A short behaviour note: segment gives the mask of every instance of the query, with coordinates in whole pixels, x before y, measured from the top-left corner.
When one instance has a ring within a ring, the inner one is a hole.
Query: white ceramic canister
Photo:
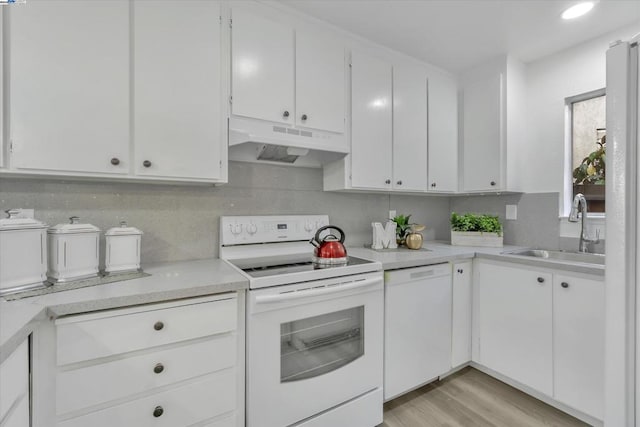
[[[50,281],[63,282],[98,276],[99,259],[99,237],[100,229],[90,224],[83,224],[79,222],[79,217],[70,217],[70,222],[66,224],[59,224],[48,229],[48,246],[49,250],[48,275]]]
[[[105,238],[106,242],[105,247],[105,273],[115,273],[133,271],[138,271],[140,268],[140,255],[141,235],[144,233],[135,227],[129,227],[125,221],[122,221],[119,227],[110,228],[105,234]]]
[[[18,218],[19,210],[7,210],[8,217],[0,220],[0,295],[20,290],[24,290],[34,287],[42,286],[46,279],[47,261],[46,231],[47,225],[34,219],[26,218]]]

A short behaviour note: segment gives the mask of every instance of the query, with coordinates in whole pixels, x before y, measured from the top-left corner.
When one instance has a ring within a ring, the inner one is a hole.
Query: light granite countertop
[[[145,271],[152,275],[147,277],[43,295],[9,302],[0,299],[0,364],[35,329],[39,321],[80,313],[201,296],[247,289],[249,281],[224,261],[219,259],[176,262],[145,266]],[[384,270],[389,270],[414,267],[467,259],[477,257],[499,261],[516,263],[536,268],[545,268],[599,276],[604,277],[604,267],[589,264],[533,258],[508,253],[527,248],[518,246],[506,246],[499,248],[452,246],[448,242],[426,241],[422,250],[399,249],[395,250],[374,250],[362,247],[347,247],[349,255],[380,262]]]
[[[575,262],[536,258],[510,254],[513,252],[530,248],[521,246],[506,245],[498,248],[485,247],[453,246],[448,242],[438,241],[426,241],[421,250],[400,249],[392,250],[373,250],[369,248],[357,247],[347,248],[350,255],[381,262],[384,270],[400,269],[474,258],[475,257],[519,264],[532,267],[552,269],[604,277],[604,266]]]
[[[40,321],[47,318],[52,319],[67,315],[187,298],[248,289],[248,280],[224,261],[219,259],[202,260],[166,263],[144,266],[144,271],[152,275],[146,277],[48,294],[12,301],[7,301],[0,298],[0,364],[31,333]]]
[[[349,255],[381,262],[384,270],[407,268],[474,258],[477,253],[482,253],[499,254],[505,251],[513,251],[524,248],[516,246],[508,246],[497,248],[457,246],[453,246],[446,242],[432,241],[426,241],[421,250],[412,250],[404,248],[385,250],[374,250],[369,248],[359,247],[353,247],[347,248]]]

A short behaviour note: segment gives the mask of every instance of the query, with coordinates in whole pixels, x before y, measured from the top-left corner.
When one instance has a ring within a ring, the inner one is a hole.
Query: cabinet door
[[[29,362],[29,343],[27,338],[0,366],[0,421],[6,421],[8,426],[25,427],[29,426],[29,385],[30,381]],[[5,423],[0,423],[4,427]]]
[[[554,275],[553,292],[554,370],[554,397],[561,402],[601,420],[604,414],[604,401],[605,305],[605,285],[603,281],[580,278],[562,275]]]
[[[489,78],[480,80],[465,86],[463,95],[464,101],[463,124],[464,130],[463,175],[464,191],[493,190],[499,190],[502,186],[502,163],[501,155],[502,150],[503,82],[502,74],[495,74]]]
[[[232,114],[288,124],[294,123],[294,34],[292,27],[260,17],[240,8],[232,9]]]
[[[453,264],[453,281],[452,326],[452,349],[451,366],[456,367],[469,362],[471,359],[471,324],[472,302],[472,261],[467,261]]]
[[[340,133],[344,133],[345,99],[345,52],[344,47],[338,40],[319,32],[302,29],[297,29],[296,34],[296,115],[295,122],[298,126],[329,131]]]
[[[551,274],[479,262],[479,314],[480,364],[547,395],[552,395],[552,291]]]
[[[175,2],[137,0],[134,4],[134,116],[135,172],[139,175],[201,179],[215,179],[221,176],[221,148],[226,143],[221,132],[220,37],[220,5],[216,2],[205,2],[194,0]]]
[[[417,387],[449,371],[451,366],[451,284],[450,265],[444,265],[424,267],[389,272],[385,287],[385,337],[384,398],[388,400]],[[443,269],[446,274],[439,277],[430,277],[442,274]]]
[[[418,67],[404,66],[393,66],[393,188],[397,190],[412,190],[417,191],[426,190],[427,186],[427,77],[425,72]]]
[[[379,59],[355,51],[352,55],[352,111],[351,172],[352,187],[358,188],[391,189],[392,167],[392,69],[390,64]]]
[[[437,191],[454,192],[458,190],[458,118],[457,85],[455,79],[444,76],[430,78],[428,91],[429,111],[429,136],[428,169],[429,176],[428,187],[429,191]]]
[[[36,0],[12,9],[10,16],[10,110],[13,151],[12,165],[16,168],[75,172],[121,174],[128,174],[129,139],[129,2],[125,0],[98,0],[87,2],[63,0],[53,2]]]

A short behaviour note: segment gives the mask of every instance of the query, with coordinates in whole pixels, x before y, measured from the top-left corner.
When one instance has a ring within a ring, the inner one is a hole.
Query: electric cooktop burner
[[[347,262],[342,264],[328,265],[319,265],[312,262],[307,255],[306,257],[295,260],[290,257],[286,259],[270,258],[244,259],[240,260],[233,260],[232,263],[250,276],[256,278],[283,275],[295,273],[311,271],[321,269],[333,269],[346,268],[350,266],[372,263],[372,261],[365,260],[360,258],[349,256]]]

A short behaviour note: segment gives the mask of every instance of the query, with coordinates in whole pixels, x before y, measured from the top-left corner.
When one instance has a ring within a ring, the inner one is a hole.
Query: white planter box
[[[459,246],[470,246],[493,247],[503,247],[503,235],[498,235],[497,233],[479,232],[465,232],[451,231],[451,244]]]

